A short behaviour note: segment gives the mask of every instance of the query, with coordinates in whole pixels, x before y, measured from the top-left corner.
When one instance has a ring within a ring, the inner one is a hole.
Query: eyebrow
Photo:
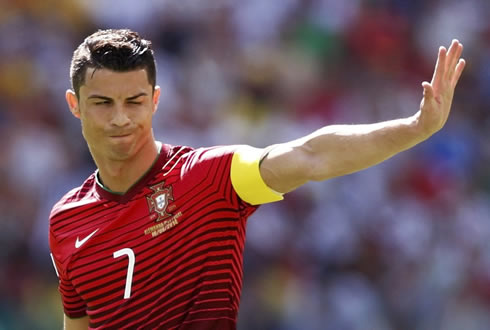
[[[86,99],[97,99],[110,100],[108,101],[112,100],[112,98],[100,95],[97,95],[93,94],[95,95],[91,95]]]
[[[101,95],[93,94],[94,95],[90,95],[87,99],[100,99],[110,101],[114,100],[113,99],[109,97]],[[148,94],[144,92],[143,92],[127,98],[125,99],[131,101],[143,96],[147,96]]]
[[[142,92],[138,94],[130,97],[126,98],[126,100],[133,100],[138,98],[142,96],[147,96],[148,94],[144,92]]]

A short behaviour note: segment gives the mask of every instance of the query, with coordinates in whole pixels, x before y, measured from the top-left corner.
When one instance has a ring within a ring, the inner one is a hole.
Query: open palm
[[[431,82],[423,82],[424,93],[421,103],[420,111],[417,113],[418,117],[418,125],[423,131],[428,136],[432,135],[443,127],[448,118],[453,98],[455,88],[465,66],[465,61],[460,57],[463,50],[463,45],[455,38],[447,51],[445,47],[440,46],[434,73]]]

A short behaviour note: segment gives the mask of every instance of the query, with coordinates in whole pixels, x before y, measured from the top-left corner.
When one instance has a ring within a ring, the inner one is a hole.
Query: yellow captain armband
[[[283,200],[283,194],[275,191],[267,186],[260,175],[259,164],[263,153],[263,149],[254,148],[249,146],[240,146],[235,152],[232,159],[231,170],[231,179],[234,189],[241,199],[253,205],[261,204]]]

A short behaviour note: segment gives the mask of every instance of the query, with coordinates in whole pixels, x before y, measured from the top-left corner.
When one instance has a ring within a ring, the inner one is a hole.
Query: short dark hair
[[[102,69],[102,68],[120,72],[130,71],[140,69],[145,69],[147,73],[149,83],[155,88],[156,82],[156,65],[151,42],[140,37],[138,33],[127,29],[109,29],[105,30],[100,30],[87,37],[78,47],[75,51],[72,60],[70,70],[70,75],[72,87],[78,98],[79,96],[80,87],[85,83],[85,75],[88,68]]]

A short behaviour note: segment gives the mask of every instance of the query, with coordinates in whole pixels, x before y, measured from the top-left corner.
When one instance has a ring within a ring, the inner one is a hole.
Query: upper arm
[[[276,191],[283,193],[289,192],[304,184],[310,180],[314,179],[314,170],[316,160],[312,153],[308,148],[308,144],[304,143],[303,139],[299,139],[290,142],[274,145],[267,148],[260,166],[260,172],[263,179],[267,186]]]
[[[64,314],[64,330],[86,330],[88,329],[89,323],[88,316],[86,316],[79,318],[71,318]]]

